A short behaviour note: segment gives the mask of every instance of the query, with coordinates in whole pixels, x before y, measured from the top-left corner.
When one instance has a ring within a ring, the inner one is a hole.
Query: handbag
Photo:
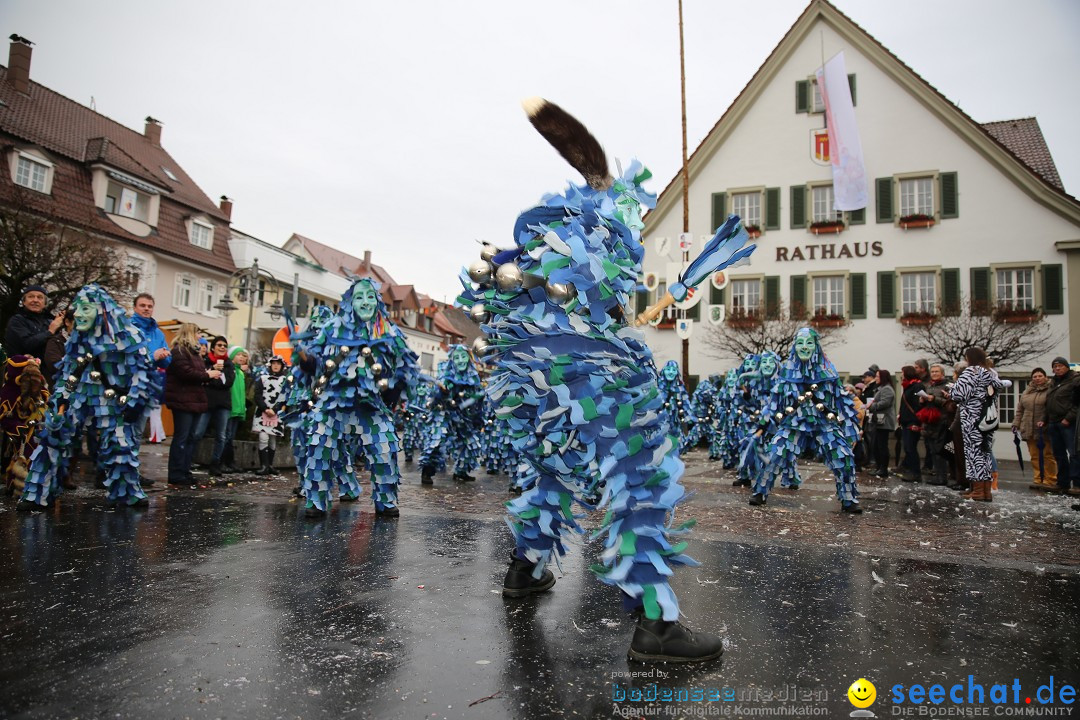
[[[988,388],[988,394],[981,411],[977,428],[981,433],[989,433],[995,431],[999,426],[1000,422],[998,408],[995,397]]]
[[[931,406],[927,406],[919,409],[915,414],[921,423],[928,425],[936,424],[940,421],[942,414],[938,408]]]

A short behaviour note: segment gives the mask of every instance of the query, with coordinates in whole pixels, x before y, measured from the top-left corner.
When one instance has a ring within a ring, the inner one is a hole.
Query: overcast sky
[[[681,161],[677,4],[674,0],[556,0],[517,2],[509,0],[294,2],[0,0],[3,37],[16,33],[35,42],[31,79],[141,132],[148,114],[163,122],[163,145],[209,196],[234,198],[233,226],[277,246],[295,232],[362,257],[365,249],[399,281],[440,299],[452,299],[458,289],[457,270],[477,258],[477,238],[507,245],[516,214],[577,176],[528,124],[518,102],[535,94],[557,102],[586,123],[613,157],[642,159],[654,172],[652,190],[658,193],[677,172]],[[978,122],[1037,116],[1068,192],[1080,189],[1080,99],[1076,79],[1080,64],[1080,3],[1073,0],[835,0],[846,14]],[[808,4],[802,0],[684,0],[689,143],[692,152]]]

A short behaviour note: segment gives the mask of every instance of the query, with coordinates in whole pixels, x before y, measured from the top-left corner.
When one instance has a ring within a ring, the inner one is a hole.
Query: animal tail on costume
[[[531,123],[544,138],[577,170],[583,175],[588,185],[594,190],[605,191],[613,185],[613,179],[609,171],[605,154],[601,145],[582,123],[557,105],[539,97],[533,97],[522,102]]]

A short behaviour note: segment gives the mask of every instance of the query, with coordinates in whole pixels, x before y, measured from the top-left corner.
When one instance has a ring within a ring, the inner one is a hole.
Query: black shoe
[[[748,503],[752,506],[758,506],[765,505],[767,501],[767,495],[760,493],[753,493]]]
[[[155,480],[141,475],[139,477],[139,483],[141,487],[149,487],[155,485]]]
[[[453,477],[454,480],[463,481],[474,481],[477,479],[473,476],[472,476],[465,472],[454,472]]]
[[[423,466],[421,474],[421,481],[423,485],[433,485],[434,468],[427,466]]]
[[[927,484],[934,486],[946,486],[949,481],[935,477],[930,479]]]
[[[385,507],[383,508],[376,508],[375,513],[376,516],[390,518],[398,518],[400,515],[400,510],[396,507]]]
[[[177,486],[190,486],[194,484],[194,480],[179,480],[169,479],[167,482],[168,485]]]
[[[325,517],[327,513],[323,510],[321,510],[313,505],[312,506],[306,507],[304,513],[305,517],[310,518],[318,518]]]
[[[858,502],[850,501],[844,501],[842,504],[842,512],[854,514],[862,514],[863,510]]]
[[[750,487],[752,483],[749,479],[737,479],[731,483],[733,487]]]
[[[508,488],[508,492],[516,496],[519,496],[523,494],[523,489],[516,485],[512,484]]]
[[[405,463],[409,463],[413,462],[413,456],[407,454],[405,457]]]
[[[921,476],[908,473],[901,474],[901,479],[903,482],[922,483]]]
[[[355,502],[360,499],[360,495],[342,494],[338,498],[339,502]]]
[[[502,593],[504,597],[515,598],[525,597],[531,594],[546,592],[556,583],[553,573],[545,568],[539,579],[534,578],[532,574],[536,566],[532,563],[517,558],[512,555],[510,564],[503,582]]]
[[[292,489],[292,495],[296,497],[303,497],[302,488],[298,486]]]
[[[47,509],[47,506],[41,505],[26,499],[20,499],[16,505],[16,511],[41,511]]]
[[[495,469],[488,469],[487,472],[488,475],[498,475],[499,471]]]
[[[231,464],[226,464],[221,469],[224,474],[235,474],[243,472],[241,469]]]
[[[210,477],[220,477],[222,474],[222,469],[220,464],[215,463],[210,465],[208,469],[208,473]]]
[[[719,658],[723,653],[723,644],[720,637],[705,633],[696,634],[676,621],[650,620],[641,616],[638,620],[627,657],[628,661],[647,662],[704,662]]]
[[[1075,511],[1080,511],[1080,504],[1073,504],[1072,506],[1071,504],[1071,509]]]
[[[123,502],[118,500],[112,501],[107,501],[106,505],[110,508],[122,508],[143,509],[149,507],[149,502],[148,498],[143,497],[131,503]]]

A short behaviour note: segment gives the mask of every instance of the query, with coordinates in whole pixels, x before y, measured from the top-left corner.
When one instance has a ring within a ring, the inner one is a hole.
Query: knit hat
[[[198,343],[205,346],[209,347],[209,343],[207,339],[203,337],[199,337],[198,339]]]
[[[877,364],[871,364],[868,369],[867,373],[872,375],[876,375],[880,369]]]
[[[1059,356],[1054,358],[1051,364],[1052,365],[1060,364],[1069,367],[1070,363],[1065,357]]]
[[[23,297],[27,294],[31,292],[39,292],[47,296],[48,296],[48,292],[44,286],[39,284],[35,284],[26,286],[22,289],[21,296]]]
[[[236,356],[241,353],[248,354],[248,351],[244,348],[238,345],[234,345],[229,348],[228,352],[228,356],[230,360],[235,360]]]

